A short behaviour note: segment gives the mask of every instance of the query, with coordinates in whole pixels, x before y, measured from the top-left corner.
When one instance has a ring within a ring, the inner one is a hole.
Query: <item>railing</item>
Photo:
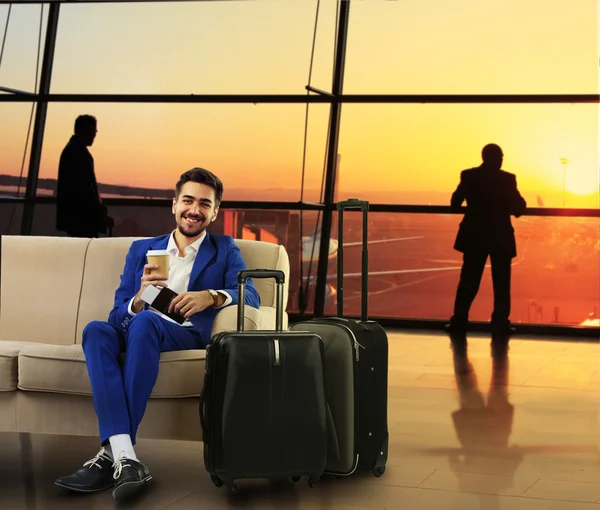
[[[271,210],[322,211],[327,209],[332,211],[336,211],[336,204],[327,205],[323,203],[303,202],[266,201],[262,202],[254,201],[230,201],[224,200],[220,207],[224,209]],[[385,204],[384,204],[370,204],[370,212],[434,214],[464,214],[467,208],[463,207],[459,210],[450,209],[450,206],[438,205]],[[600,218],[600,208],[552,208],[528,207],[522,216],[559,217],[577,217]],[[106,198],[102,201],[107,205],[157,207],[170,207],[172,203],[171,199],[154,198],[150,199],[138,198]],[[37,196],[33,202],[35,204],[56,204],[56,196]],[[26,203],[25,197],[0,197],[0,203]]]

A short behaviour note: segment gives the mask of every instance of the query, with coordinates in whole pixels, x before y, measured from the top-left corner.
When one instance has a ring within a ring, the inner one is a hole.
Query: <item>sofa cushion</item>
[[[101,238],[92,240],[86,254],[81,293],[81,297],[77,320],[77,327],[75,337],[75,342],[80,344],[82,340],[82,333],[87,324],[95,320],[106,321],[113,306],[115,293],[120,283],[120,277],[123,272],[126,256],[133,241],[140,238],[129,237],[118,238]]]
[[[17,389],[18,379],[18,354],[23,348],[30,344],[29,342],[7,341],[0,341],[0,391],[13,391]]]
[[[84,354],[81,345],[59,346],[55,345],[33,344],[20,350],[18,363],[19,377],[18,388],[22,390],[83,395],[92,395]],[[150,398],[178,398],[199,396],[203,387],[205,350],[187,350],[161,353],[158,378]]]
[[[83,238],[28,236],[2,236],[1,281],[0,339],[68,345],[74,343],[77,314],[82,282],[84,258],[90,240]]]

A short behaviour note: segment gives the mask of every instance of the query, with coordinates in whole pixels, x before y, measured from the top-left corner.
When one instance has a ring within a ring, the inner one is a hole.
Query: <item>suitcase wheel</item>
[[[301,479],[301,477],[299,476],[293,476],[295,477],[291,477],[291,481],[295,482],[295,483],[300,481]]]
[[[234,495],[238,493],[239,492],[239,488],[237,484],[233,483],[231,483],[226,485],[228,490],[230,494]]]
[[[314,478],[310,477],[308,481],[308,485],[310,488],[314,488],[318,483],[319,479],[318,478]]]
[[[215,475],[211,475],[210,474],[211,480],[216,487],[219,488],[223,486],[223,481]]]
[[[382,468],[378,468],[372,471],[372,473],[374,476],[379,478],[380,477],[384,474],[386,469],[385,467],[380,467]]]

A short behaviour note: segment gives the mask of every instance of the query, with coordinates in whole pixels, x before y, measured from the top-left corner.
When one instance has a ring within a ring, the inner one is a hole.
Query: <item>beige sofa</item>
[[[81,346],[82,331],[91,320],[107,320],[124,265],[125,257],[133,238],[80,239],[59,237],[3,236],[1,249],[0,336],[0,431],[9,431],[94,436],[99,434],[84,355]],[[199,421],[198,398],[203,386],[205,350],[162,353],[158,378],[138,433],[138,437],[185,440],[201,440],[201,431]],[[282,269],[289,281],[289,261],[287,253],[282,246],[256,241],[236,240],[248,268]],[[275,285],[273,280],[256,280],[255,285],[261,297],[261,310],[246,307],[245,324],[246,329],[275,329]],[[213,333],[236,329],[237,306],[229,306],[219,312],[214,323]],[[287,304],[288,288],[286,283],[283,300]],[[287,314],[284,314],[284,328],[287,328]]]

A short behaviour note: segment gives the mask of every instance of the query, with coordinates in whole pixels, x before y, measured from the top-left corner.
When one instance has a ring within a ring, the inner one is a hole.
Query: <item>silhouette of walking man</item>
[[[114,221],[107,213],[107,209],[102,203],[97,187],[93,158],[88,149],[93,143],[97,133],[97,119],[90,115],[80,115],[75,122],[73,135],[61,153],[58,173],[57,190],[57,201],[56,228],[65,232],[71,237],[96,237],[114,226]]]
[[[467,202],[466,212],[459,228],[453,249],[463,253],[463,262],[454,305],[454,312],[446,328],[454,338],[466,337],[469,311],[478,291],[488,255],[491,260],[491,265],[494,296],[494,305],[491,321],[493,338],[507,338],[513,332],[509,319],[511,303],[510,291],[511,281],[511,263],[516,254],[516,242],[510,216],[520,217],[526,209],[526,203],[518,191],[515,174],[501,170],[503,159],[502,149],[497,144],[487,144],[482,151],[482,164],[478,167],[462,171],[460,182],[451,199],[451,209],[459,211],[463,201]]]

